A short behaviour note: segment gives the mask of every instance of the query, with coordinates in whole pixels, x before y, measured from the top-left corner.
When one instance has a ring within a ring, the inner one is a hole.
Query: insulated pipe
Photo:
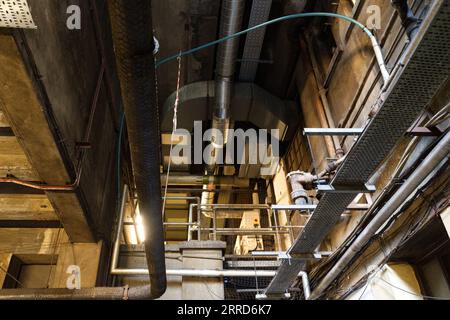
[[[55,288],[33,289],[24,288],[20,289],[4,289],[0,290],[0,300],[129,300],[149,299],[150,286],[146,285],[147,286],[129,287],[103,287],[76,289]]]
[[[151,284],[148,298],[154,299],[160,297],[166,290],[166,276],[164,238],[161,203],[160,166],[160,136],[158,108],[156,104],[155,69],[153,53],[154,49],[151,2],[150,0],[108,0],[117,66],[123,100],[129,139],[132,164],[139,206],[146,235],[145,240],[145,248]]]
[[[245,0],[223,0],[222,3],[220,27],[220,37],[228,36],[237,33],[241,28],[245,5]],[[217,57],[216,74],[220,77],[230,78],[234,76],[236,58],[238,53],[239,39],[234,38],[220,44],[218,48]]]
[[[211,143],[215,148],[211,163],[208,167],[208,172],[213,172],[215,168],[216,159],[219,155],[219,150],[223,148],[227,141],[230,124],[230,103],[232,94],[233,78],[235,70],[235,65],[237,57],[239,45],[239,38],[233,38],[219,44],[216,61],[215,99],[215,102],[213,114]],[[223,0],[222,3],[220,29],[220,36],[221,38],[235,34],[241,29],[245,5],[245,0]]]
[[[342,256],[314,290],[310,299],[318,299],[328,287],[343,271],[360,252],[377,231],[396,211],[402,204],[420,185],[427,177],[445,158],[449,156],[450,148],[450,131],[441,140],[398,190],[381,209],[367,226],[345,252]]]

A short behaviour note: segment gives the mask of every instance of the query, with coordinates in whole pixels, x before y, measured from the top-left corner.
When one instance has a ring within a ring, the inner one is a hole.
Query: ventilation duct
[[[213,157],[219,154],[218,149],[222,149],[227,142],[228,132],[230,125],[230,102],[232,94],[233,78],[235,70],[235,66],[239,45],[239,38],[234,38],[219,44],[216,63],[215,98],[215,104],[212,121],[212,128],[216,130],[213,134],[211,141],[216,149]],[[245,0],[222,0],[222,8],[220,30],[220,38],[236,33],[241,30],[242,23],[245,4]],[[214,171],[214,166],[210,166],[207,171],[211,172]],[[215,132],[220,133],[221,139],[214,135]],[[216,163],[213,159],[212,163]]]
[[[298,123],[298,114],[294,102],[282,100],[256,85],[252,83],[235,83],[233,96],[230,102],[230,109],[233,121],[248,122],[262,129],[279,129],[280,140],[290,139],[294,133],[296,124]],[[215,102],[215,90],[214,81],[203,81],[186,85],[180,89],[178,112],[180,116],[178,120],[178,127],[193,132],[194,121],[206,121],[211,120],[210,106]],[[172,129],[173,106],[177,93],[173,93],[166,101],[163,108],[162,132],[169,133]]]

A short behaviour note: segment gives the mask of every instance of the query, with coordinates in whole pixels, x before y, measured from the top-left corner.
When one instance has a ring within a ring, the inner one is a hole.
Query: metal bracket
[[[317,185],[317,189],[319,192],[328,193],[353,193],[357,194],[362,193],[373,193],[377,190],[376,189],[375,185],[370,184],[366,183],[367,184],[359,185],[339,185],[321,184]]]
[[[309,253],[299,254],[290,254],[286,252],[280,252],[278,255],[278,260],[288,260],[289,265],[292,259],[293,260],[318,260],[322,259],[324,255],[320,252]]]
[[[255,297],[256,300],[265,300],[269,299],[278,298],[278,297],[282,299],[289,299],[291,298],[291,294],[287,292],[283,294],[271,295],[269,296],[265,294],[256,294]]]

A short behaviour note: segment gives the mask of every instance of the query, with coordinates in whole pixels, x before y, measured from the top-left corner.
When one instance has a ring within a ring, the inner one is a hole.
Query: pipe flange
[[[292,191],[290,195],[291,195],[292,200],[296,201],[296,200],[300,198],[304,198],[307,203],[308,201],[308,195],[305,190],[294,190],[296,191]]]
[[[313,183],[315,179],[316,181],[316,176],[310,173],[301,171],[295,171],[287,174],[287,176],[286,176],[290,183],[293,190],[301,189],[310,190],[313,188]]]

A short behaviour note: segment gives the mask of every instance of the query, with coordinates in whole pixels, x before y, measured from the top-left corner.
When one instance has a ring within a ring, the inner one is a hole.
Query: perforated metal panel
[[[28,4],[26,0],[0,0],[0,27],[17,28],[25,28],[32,29],[37,28],[33,20]]]
[[[450,6],[447,0],[436,0],[433,4],[421,30],[409,47],[403,62],[404,66],[395,82],[395,79],[387,92],[386,97],[378,113],[368,126],[348,154],[344,162],[331,183],[338,185],[365,183],[411,125],[449,75],[450,71]],[[292,254],[313,252],[325,237],[355,196],[354,194],[339,193],[337,194],[325,194],[321,199],[315,211],[290,250]],[[279,269],[267,291],[267,294],[282,293],[292,284],[295,279],[296,272],[300,271],[297,265],[284,263]]]
[[[248,82],[252,82],[255,80],[258,66],[258,62],[253,60],[258,60],[260,57],[261,51],[265,36],[266,28],[260,28],[247,34],[242,59],[244,60],[241,64],[239,79],[241,81]],[[272,4],[272,0],[254,0],[252,6],[249,22],[249,27],[251,27],[262,23],[268,20]]]

